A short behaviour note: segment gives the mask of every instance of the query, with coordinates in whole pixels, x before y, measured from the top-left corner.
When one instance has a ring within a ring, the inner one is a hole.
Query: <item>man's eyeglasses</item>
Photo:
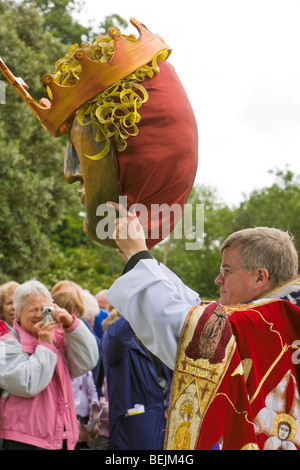
[[[225,278],[233,271],[243,269],[247,269],[244,267],[226,267],[220,266],[220,272],[221,276]]]

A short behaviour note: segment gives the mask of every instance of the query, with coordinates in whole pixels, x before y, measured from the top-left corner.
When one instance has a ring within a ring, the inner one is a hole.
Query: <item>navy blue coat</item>
[[[137,450],[149,450],[162,449],[166,424],[165,411],[168,404],[169,392],[165,392],[159,384],[158,376],[163,377],[167,380],[168,387],[170,392],[172,377],[172,371],[148,351],[135,336],[134,332],[127,321],[122,317],[109,326],[108,330],[103,334],[101,343],[102,351],[102,356],[108,388],[109,408],[109,423],[110,437],[108,449]],[[145,413],[131,416],[127,416],[127,410],[133,408],[135,404],[142,404],[145,408]]]

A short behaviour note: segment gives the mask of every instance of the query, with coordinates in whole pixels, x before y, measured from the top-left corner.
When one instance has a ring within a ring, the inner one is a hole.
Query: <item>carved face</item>
[[[109,235],[104,239],[99,239],[97,232],[97,225],[102,218],[107,216],[107,212],[104,216],[103,211],[99,211],[99,206],[103,205],[108,201],[118,201],[119,194],[118,187],[118,179],[114,156],[112,152],[99,160],[92,160],[85,155],[97,155],[101,149],[100,144],[96,142],[93,136],[93,130],[92,125],[88,125],[84,126],[80,125],[75,117],[69,132],[64,164],[64,176],[66,181],[70,184],[78,182],[77,192],[86,211],[86,216],[84,222],[84,233],[91,239],[101,244],[114,247],[116,246],[114,240]],[[103,214],[97,216],[97,210]]]

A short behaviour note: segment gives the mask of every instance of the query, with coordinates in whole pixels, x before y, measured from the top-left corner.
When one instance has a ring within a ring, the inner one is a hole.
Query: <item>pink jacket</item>
[[[73,450],[78,438],[78,426],[71,383],[71,378],[81,375],[96,366],[98,358],[98,350],[95,338],[82,321],[75,318],[73,325],[65,330],[59,329],[55,331],[54,344],[41,343],[33,336],[21,328],[19,324],[15,321],[14,330],[14,335],[8,334],[0,338],[0,386],[2,390],[0,402],[0,438],[13,440],[52,450],[62,449],[63,440],[67,439],[67,450]]]

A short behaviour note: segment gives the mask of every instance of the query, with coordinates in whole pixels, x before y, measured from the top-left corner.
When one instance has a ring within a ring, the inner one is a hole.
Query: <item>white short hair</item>
[[[99,307],[98,302],[95,296],[91,294],[88,290],[83,290],[82,293],[84,308],[84,312],[82,318],[84,318],[95,317],[99,312]]]
[[[50,292],[45,285],[34,279],[25,282],[17,287],[14,293],[14,305],[17,312],[21,312],[24,306],[26,298],[30,295],[37,296],[41,294],[44,295],[49,303],[53,302]]]

